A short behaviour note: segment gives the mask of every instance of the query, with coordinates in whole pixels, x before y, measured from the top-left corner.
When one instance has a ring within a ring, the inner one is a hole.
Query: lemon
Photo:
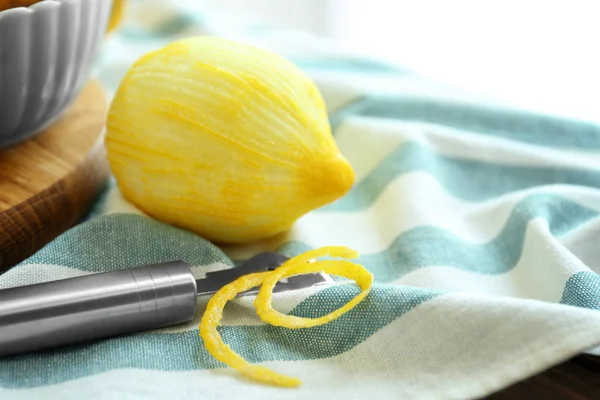
[[[129,70],[117,89],[108,113],[106,141],[107,155],[113,174],[124,197],[147,214],[161,221],[193,231],[214,242],[243,243],[273,236],[289,229],[300,216],[338,199],[352,188],[355,177],[352,167],[340,152],[332,136],[323,99],[313,81],[293,63],[278,54],[251,45],[214,37],[195,37],[174,42],[141,57]]]
[[[107,28],[107,32],[110,33],[118,29],[122,23],[124,18],[125,10],[125,0],[113,0],[113,2]]]

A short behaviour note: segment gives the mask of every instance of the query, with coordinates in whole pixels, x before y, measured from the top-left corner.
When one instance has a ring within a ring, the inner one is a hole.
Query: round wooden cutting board
[[[87,212],[107,181],[109,174],[109,168],[104,154],[103,138],[105,119],[108,105],[105,93],[99,84],[92,80],[82,91],[71,107],[51,126],[38,136],[8,148],[0,150],[0,273],[28,257],[57,236],[72,226]]]

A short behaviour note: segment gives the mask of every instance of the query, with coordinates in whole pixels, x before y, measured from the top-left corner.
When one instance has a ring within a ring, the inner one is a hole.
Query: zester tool
[[[189,265],[181,261],[176,261],[132,268],[0,290],[0,356],[7,356],[53,348],[176,325],[192,321],[197,311],[197,297],[214,293],[225,285],[246,274],[276,269],[288,259],[278,253],[260,253],[238,267],[206,273],[203,279],[196,279]],[[288,278],[279,282],[275,287],[274,292],[290,291],[331,282],[331,278],[325,274],[307,274]],[[240,295],[257,294],[258,288],[254,288]]]

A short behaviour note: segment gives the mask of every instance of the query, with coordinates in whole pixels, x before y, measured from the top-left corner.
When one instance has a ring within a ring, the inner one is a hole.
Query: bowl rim
[[[30,15],[34,13],[46,12],[46,10],[51,10],[60,6],[64,4],[71,4],[78,3],[84,0],[41,0],[28,6],[21,6],[5,9],[0,11],[0,21],[5,17],[16,15],[22,15],[20,16]]]

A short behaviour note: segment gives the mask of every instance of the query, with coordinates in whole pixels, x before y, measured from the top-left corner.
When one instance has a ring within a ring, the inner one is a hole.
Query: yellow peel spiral
[[[273,325],[294,329],[307,328],[322,325],[338,318],[349,311],[365,299],[371,289],[373,281],[373,275],[361,265],[352,263],[346,260],[322,260],[311,263],[307,261],[323,256],[329,256],[345,258],[353,258],[358,257],[358,253],[345,247],[337,246],[331,246],[312,250],[291,259],[273,271],[249,274],[239,278],[217,291],[209,301],[200,323],[199,330],[200,335],[208,352],[218,360],[235,369],[250,378],[265,383],[285,387],[296,387],[302,383],[299,379],[280,374],[266,367],[251,364],[224,343],[217,329],[222,318],[223,310],[227,302],[233,299],[240,293],[257,286],[261,286],[254,303],[260,318],[264,321]],[[271,300],[275,284],[282,278],[314,272],[323,272],[333,275],[342,276],[354,280],[361,289],[360,293],[343,306],[327,315],[317,318],[303,318],[282,314],[271,308]]]

